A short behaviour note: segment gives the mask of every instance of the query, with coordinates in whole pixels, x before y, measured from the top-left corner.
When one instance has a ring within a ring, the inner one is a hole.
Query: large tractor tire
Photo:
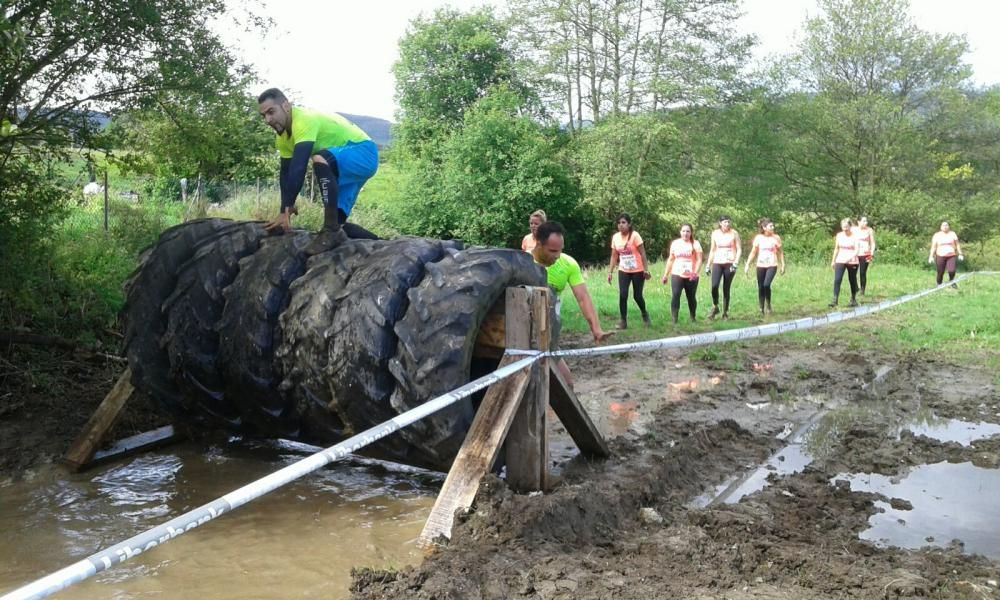
[[[292,409],[278,393],[279,372],[274,363],[274,353],[282,341],[277,319],[287,306],[290,284],[305,272],[307,257],[304,250],[313,237],[309,233],[297,232],[268,239],[257,253],[241,261],[239,274],[223,292],[226,301],[218,327],[220,339],[219,350],[219,363],[225,383],[225,393],[238,401],[243,418],[250,426],[285,437],[295,438],[298,434],[298,421]]]
[[[503,297],[507,287],[521,285],[544,286],[547,282],[545,269],[534,263],[530,255],[521,251],[496,249],[471,249],[446,257],[438,263],[427,265],[427,273],[422,282],[408,293],[410,307],[395,328],[399,341],[396,355],[387,366],[397,382],[390,404],[400,414],[470,381],[474,344],[483,320],[492,306]],[[439,464],[448,463],[457,453],[474,415],[473,402],[467,399],[418,422],[401,431],[404,439],[429,454],[428,461]]]
[[[166,319],[162,309],[163,302],[174,290],[179,269],[196,253],[199,242],[232,225],[232,221],[221,219],[202,219],[175,226],[163,232],[156,244],[143,252],[137,267],[127,279],[124,286],[125,302],[120,314],[124,327],[124,351],[130,365],[133,385],[147,394],[171,417],[183,420],[197,416],[186,409],[182,394],[171,378],[168,355],[161,345],[161,338],[166,328]]]
[[[167,316],[167,326],[162,341],[170,360],[171,373],[186,402],[197,406],[198,412],[210,417],[216,424],[238,431],[243,422],[236,404],[226,397],[218,362],[219,337],[216,329],[224,307],[223,289],[230,285],[238,272],[241,260],[257,251],[267,234],[260,223],[234,223],[201,241],[194,256],[181,267],[174,292],[164,301],[163,310]]]
[[[309,260],[307,272],[290,286],[291,301],[281,317],[282,342],[275,354],[284,375],[278,391],[293,405],[300,419],[302,440],[322,444],[335,442],[355,433],[332,400],[326,373],[330,346],[329,328],[339,307],[339,297],[355,269],[366,262],[379,243],[370,241],[352,241]]]
[[[125,318],[126,346],[136,388],[153,395],[170,415],[195,426],[263,437],[280,437],[328,445],[369,428],[463,384],[494,364],[483,365],[472,358],[474,343],[484,317],[511,285],[545,285],[545,272],[525,253],[511,250],[463,249],[459,243],[424,239],[354,240],[311,258],[303,253],[313,234],[301,232],[266,238],[259,224],[212,220],[190,223],[165,233],[129,281]],[[450,465],[471,422],[475,404],[470,400],[431,416],[368,449],[369,454],[444,470]]]

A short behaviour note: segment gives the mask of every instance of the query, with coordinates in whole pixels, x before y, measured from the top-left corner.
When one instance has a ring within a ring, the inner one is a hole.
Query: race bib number
[[[866,240],[858,240],[858,254],[862,256],[866,256],[870,254],[870,243]]]
[[[716,253],[715,262],[718,264],[732,263],[734,260],[734,253],[732,248],[726,247],[724,248],[717,248]]]
[[[638,269],[638,262],[636,256],[633,254],[619,254],[620,264],[620,269],[624,271],[634,271]]]

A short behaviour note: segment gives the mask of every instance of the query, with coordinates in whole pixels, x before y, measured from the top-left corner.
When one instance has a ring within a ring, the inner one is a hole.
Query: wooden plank
[[[568,385],[553,360],[550,364],[549,375],[550,404],[557,416],[563,424],[583,455],[594,458],[605,458],[610,456],[610,451],[602,435],[590,418],[582,404],[573,391]]]
[[[454,461],[418,541],[418,545],[425,547],[441,536],[450,538],[455,512],[469,508],[474,500],[481,481],[496,460],[517,408],[529,382],[529,369],[523,369],[511,377],[490,386],[476,414],[467,436]],[[515,362],[519,357],[505,357],[501,362],[501,366]]]
[[[500,358],[504,355],[505,345],[505,316],[503,312],[495,312],[491,311],[484,320],[480,328],[473,351],[473,356],[487,358]],[[502,302],[497,304],[502,306]]]
[[[126,369],[83,428],[64,458],[64,462],[73,470],[79,470],[90,462],[105,437],[117,421],[126,402],[133,392],[133,387],[130,382],[131,374],[130,369]]]
[[[106,460],[123,457],[143,450],[147,450],[179,439],[181,435],[177,433],[172,425],[167,425],[162,427],[125,438],[116,442],[109,448],[105,450],[97,450],[92,459],[86,466],[90,466]]]
[[[548,448],[546,415],[548,403],[549,387],[547,359],[542,359],[533,367],[530,384],[508,433],[505,449],[507,461],[507,484],[516,491],[523,492],[546,490],[548,481]],[[506,294],[507,348],[549,350],[550,328],[548,316],[549,288],[510,288]]]

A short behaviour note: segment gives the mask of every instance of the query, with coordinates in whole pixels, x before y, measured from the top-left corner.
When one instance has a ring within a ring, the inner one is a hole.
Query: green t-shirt
[[[579,285],[584,283],[584,279],[579,265],[576,260],[563,252],[557,261],[547,268],[547,273],[548,285],[560,295],[566,288],[568,284],[571,287]]]
[[[291,110],[292,120],[291,135],[285,134],[277,136],[276,144],[280,157],[288,159],[292,158],[295,145],[302,142],[314,141],[314,153],[323,149],[343,146],[350,142],[359,142],[369,140],[369,136],[358,127],[339,114],[327,115],[293,105]]]

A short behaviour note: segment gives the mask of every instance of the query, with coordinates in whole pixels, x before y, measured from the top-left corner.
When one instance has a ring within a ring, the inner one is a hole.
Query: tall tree
[[[928,152],[936,144],[928,124],[945,110],[958,85],[971,74],[961,58],[968,48],[964,37],[952,34],[938,35],[918,29],[909,18],[907,0],[820,0],[821,15],[806,22],[806,35],[796,55],[787,63],[793,87],[777,108],[778,123],[784,134],[784,147],[775,162],[793,189],[789,196],[795,207],[828,217],[877,213],[887,194],[915,189],[926,183]]]
[[[38,166],[66,155],[73,146],[94,147],[100,124],[94,116],[100,112],[113,114],[140,105],[144,99],[167,90],[208,90],[224,88],[231,80],[235,61],[206,24],[226,11],[224,0],[11,0],[3,3],[0,18],[0,215],[0,244],[26,235],[32,237],[45,228],[45,218],[57,212],[59,194],[50,175]],[[28,219],[15,217],[24,214],[33,215]]]
[[[487,8],[465,13],[449,8],[437,9],[431,17],[421,16],[414,20],[399,45],[399,59],[393,68],[396,80],[396,95],[399,106],[397,140],[403,152],[418,152],[425,142],[443,137],[462,124],[466,110],[485,95],[492,86],[507,85],[520,90],[522,97],[526,97],[526,89],[518,82],[515,72],[515,60],[509,48],[507,26]]]
[[[407,194],[415,200],[410,203],[402,229],[409,233],[442,237],[457,237],[475,244],[514,246],[523,234],[527,215],[540,207],[571,226],[583,220],[576,207],[578,192],[553,140],[535,120],[519,113],[523,98],[505,86],[497,86],[465,111],[462,127],[456,130],[440,145],[438,155],[433,158],[425,156],[416,160],[420,168],[411,170]]]
[[[754,38],[736,33],[735,22],[740,16],[738,0],[512,0],[512,21],[519,40],[520,53],[531,58],[537,74],[550,80],[550,91],[546,99],[563,114],[575,131],[587,120],[599,121],[602,117],[639,113],[681,104],[690,105],[712,101],[728,94],[737,86],[740,67],[746,60]]]

